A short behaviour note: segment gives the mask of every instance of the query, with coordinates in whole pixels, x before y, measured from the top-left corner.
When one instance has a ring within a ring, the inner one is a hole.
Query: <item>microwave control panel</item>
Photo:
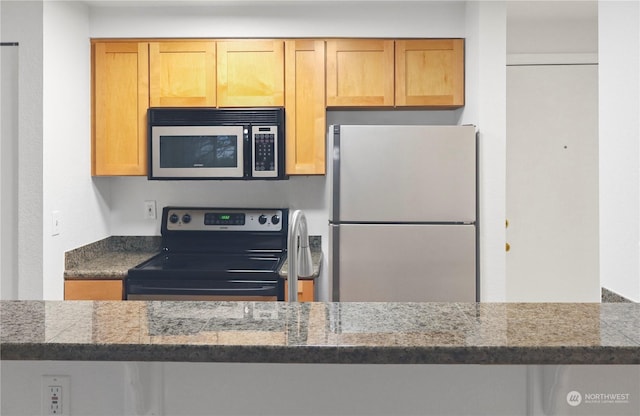
[[[278,158],[277,156],[279,151],[278,146],[278,126],[253,126],[251,134],[252,164],[252,176],[266,178],[278,176]]]

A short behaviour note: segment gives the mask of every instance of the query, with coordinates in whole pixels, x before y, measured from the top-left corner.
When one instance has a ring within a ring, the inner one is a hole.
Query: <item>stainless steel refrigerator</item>
[[[477,261],[477,142],[475,126],[412,126],[330,125],[328,140],[330,197],[329,234],[329,270],[333,301],[378,301],[421,302],[428,301],[447,302],[479,301]]]

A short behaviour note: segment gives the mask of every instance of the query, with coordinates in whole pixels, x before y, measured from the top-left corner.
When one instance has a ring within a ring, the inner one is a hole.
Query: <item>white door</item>
[[[507,68],[507,168],[506,211],[509,224],[506,232],[509,249],[506,258],[507,301],[564,302],[598,302],[600,298],[598,233],[598,82],[597,65],[539,65],[535,66],[511,66]]]

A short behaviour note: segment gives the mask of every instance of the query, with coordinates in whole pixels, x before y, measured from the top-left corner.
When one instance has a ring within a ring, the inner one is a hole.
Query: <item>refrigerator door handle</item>
[[[330,228],[331,249],[330,266],[332,274],[332,302],[340,302],[340,272],[339,274],[340,266],[340,227],[337,225],[331,225]]]
[[[336,124],[333,128],[332,155],[333,155],[332,162],[332,204],[331,209],[332,211],[330,217],[333,222],[336,223],[340,221],[340,178],[341,174],[340,163],[340,126]]]

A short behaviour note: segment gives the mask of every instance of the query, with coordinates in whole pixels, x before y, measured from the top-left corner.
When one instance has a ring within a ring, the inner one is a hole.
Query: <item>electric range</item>
[[[287,256],[288,209],[263,209],[178,207],[163,207],[161,230],[162,238],[162,248],[160,253],[129,270],[125,283],[125,298],[131,300],[284,300],[284,281],[279,275],[279,271]]]

